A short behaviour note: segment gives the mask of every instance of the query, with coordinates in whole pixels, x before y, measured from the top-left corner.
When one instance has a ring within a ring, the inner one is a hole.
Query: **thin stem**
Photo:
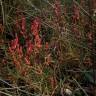
[[[0,91],[0,93],[4,94],[4,96],[6,95],[7,96],[13,96],[9,94],[2,91]]]
[[[81,86],[75,78],[73,78],[73,79],[78,86],[84,93],[86,96],[88,96],[88,94],[86,92]]]
[[[5,23],[5,17],[3,4],[2,0],[0,0],[2,11],[3,22],[3,26]]]

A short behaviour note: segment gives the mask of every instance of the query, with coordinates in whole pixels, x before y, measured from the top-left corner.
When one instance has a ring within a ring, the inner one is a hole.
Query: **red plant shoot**
[[[80,14],[79,9],[76,5],[75,3],[73,6],[73,20],[75,24],[80,18]]]
[[[21,29],[20,33],[25,37],[26,27],[26,20],[25,16],[22,16],[21,23]]]
[[[35,36],[34,43],[35,41],[35,45],[37,48],[41,48],[42,44],[41,46],[41,39],[39,35],[40,25],[41,27],[40,20],[37,16],[33,21],[31,25],[31,31],[34,36]]]
[[[34,19],[31,25],[31,31],[34,36],[38,35],[38,34],[40,27],[40,19],[38,17]]]
[[[34,45],[33,47],[33,45],[31,41],[32,40],[28,40],[27,42],[26,40],[26,49],[27,47],[26,51],[27,55],[30,55],[32,53]]]
[[[54,8],[56,16],[59,17],[61,15],[61,11],[60,0],[55,0],[55,3]]]
[[[39,35],[36,35],[35,39],[35,43],[36,47],[41,48],[42,47],[41,42],[41,37],[40,39]]]
[[[15,39],[11,41],[11,47],[13,50],[16,49],[16,48],[18,44],[18,37],[17,34]]]

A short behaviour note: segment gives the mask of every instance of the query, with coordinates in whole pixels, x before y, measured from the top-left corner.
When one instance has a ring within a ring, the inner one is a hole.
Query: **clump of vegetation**
[[[95,44],[95,35],[96,27],[95,29],[96,17],[95,13],[96,5],[95,7],[96,1],[94,0],[83,0],[85,1],[79,0],[13,0],[1,0],[0,3],[1,3],[0,32],[0,96],[95,96],[96,92],[94,91],[96,83],[95,80],[96,79],[95,72],[96,74],[95,65],[95,49],[96,51]]]

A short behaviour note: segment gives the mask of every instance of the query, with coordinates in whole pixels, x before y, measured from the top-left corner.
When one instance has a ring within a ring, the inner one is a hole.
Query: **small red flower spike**
[[[25,16],[22,16],[21,23],[21,29],[20,33],[25,37],[26,25],[26,20]]]
[[[35,37],[38,33],[40,28],[40,19],[39,18],[35,18],[32,23],[31,26],[31,31]]]
[[[22,25],[21,28],[22,26],[22,31],[25,31],[26,19],[24,15],[22,18]]]
[[[42,44],[41,46],[41,39],[38,34],[35,38],[35,45],[39,48],[41,48]]]
[[[22,46],[19,45],[17,48],[17,52],[20,58],[22,58],[23,57]]]
[[[18,37],[17,34],[15,39],[11,41],[11,47],[13,50],[16,49],[16,48],[18,44]]]
[[[30,40],[26,41],[26,43],[27,53],[26,51],[27,55],[30,55],[32,53],[34,45],[33,47],[33,45],[31,41],[32,40]]]

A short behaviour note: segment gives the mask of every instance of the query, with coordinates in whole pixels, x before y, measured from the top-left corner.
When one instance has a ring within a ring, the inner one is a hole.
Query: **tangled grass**
[[[0,0],[1,5],[0,28],[0,96],[95,96],[96,92],[94,91],[96,87],[96,83],[95,78],[96,80],[95,72],[96,74],[95,66],[96,62],[95,58],[96,53],[95,49],[96,32],[95,34],[96,28],[96,14],[95,12],[96,8],[95,4],[96,4],[95,0],[89,1],[91,0],[83,0],[85,1],[79,0]]]

